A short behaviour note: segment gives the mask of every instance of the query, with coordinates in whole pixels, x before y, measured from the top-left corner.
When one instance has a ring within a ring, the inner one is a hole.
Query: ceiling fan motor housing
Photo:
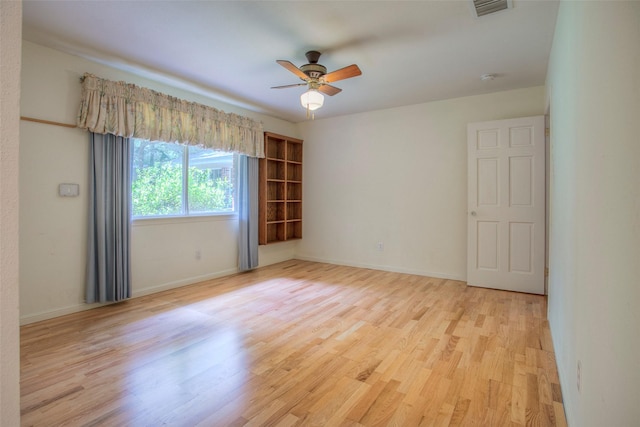
[[[310,78],[314,79],[318,79],[327,73],[327,68],[318,63],[319,58],[322,54],[320,52],[313,50],[306,52],[305,56],[310,63],[304,65],[300,67],[300,70]]]
[[[321,77],[326,74],[327,70],[323,65],[317,64],[305,64],[300,67],[300,70],[309,77],[317,79]]]

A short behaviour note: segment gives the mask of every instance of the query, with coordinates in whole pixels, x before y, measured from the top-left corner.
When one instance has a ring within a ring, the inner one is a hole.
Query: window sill
[[[235,213],[207,214],[200,215],[178,216],[147,217],[141,218],[134,218],[132,221],[132,225],[136,227],[141,226],[150,226],[172,224],[206,222],[219,221],[236,221],[238,218],[238,214],[234,212]]]

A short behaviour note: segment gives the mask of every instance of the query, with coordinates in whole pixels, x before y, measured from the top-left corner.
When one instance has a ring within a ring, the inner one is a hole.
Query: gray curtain
[[[107,134],[90,133],[89,202],[89,216],[86,303],[120,301],[131,297],[130,248],[131,176],[130,169],[130,139]]]
[[[238,161],[238,205],[239,227],[239,271],[248,271],[258,266],[258,166],[259,158],[251,157],[244,155],[240,155]]]

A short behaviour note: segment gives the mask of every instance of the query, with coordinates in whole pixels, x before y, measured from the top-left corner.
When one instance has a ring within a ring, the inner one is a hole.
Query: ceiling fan
[[[354,64],[348,66],[328,73],[326,67],[318,63],[321,52],[311,50],[305,54],[308,63],[298,68],[292,62],[285,60],[277,60],[276,62],[300,78],[305,83],[301,83],[272,87],[272,89],[278,89],[302,86],[308,86],[308,91],[301,95],[301,104],[308,111],[312,111],[319,108],[323,105],[324,99],[323,94],[331,96],[335,95],[342,90],[329,84],[341,80],[358,76],[362,74],[358,66]]]

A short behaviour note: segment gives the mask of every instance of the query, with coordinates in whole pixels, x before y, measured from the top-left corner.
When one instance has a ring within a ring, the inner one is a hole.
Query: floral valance
[[[227,113],[208,106],[175,98],[152,90],[123,82],[115,82],[99,78],[86,72],[82,82],[82,98],[77,121],[78,127],[102,134],[113,134],[118,136],[202,146],[224,151],[241,153],[253,157],[264,158],[263,130],[262,123],[233,113]]]

